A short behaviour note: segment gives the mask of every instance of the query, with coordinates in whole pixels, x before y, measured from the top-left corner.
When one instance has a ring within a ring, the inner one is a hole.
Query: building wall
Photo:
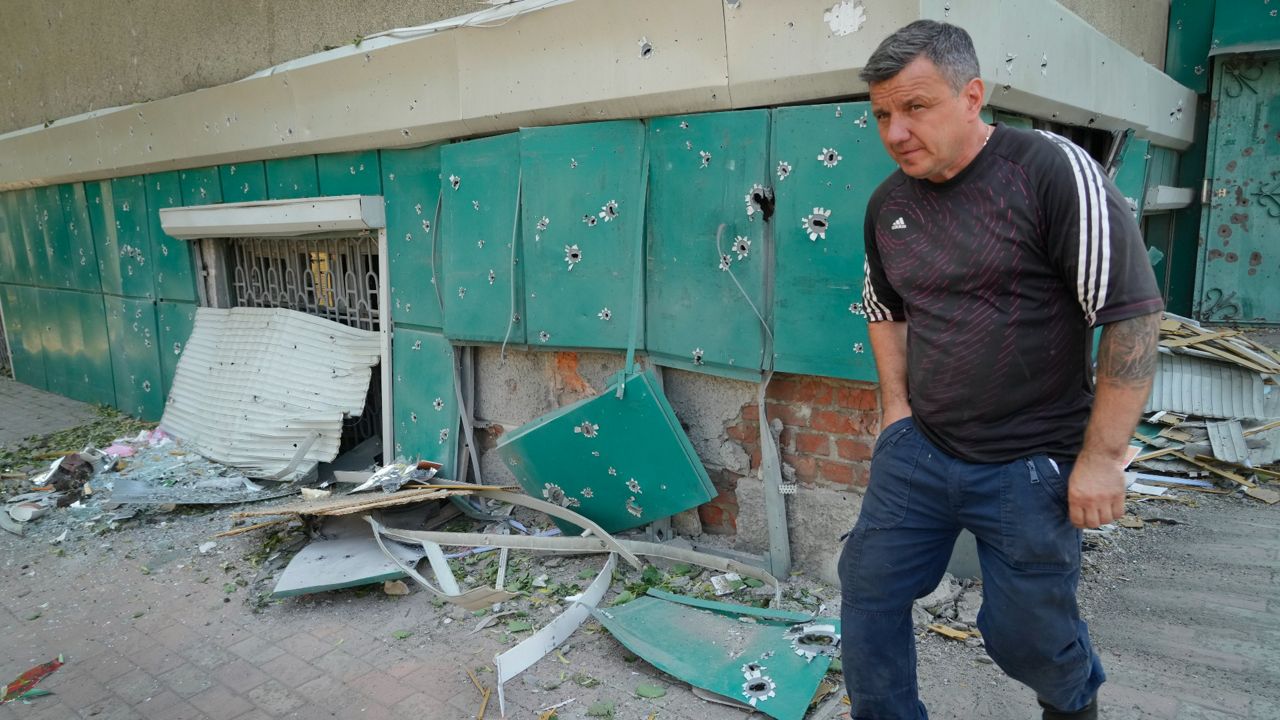
[[[205,2],[198,0],[105,0],[96,3],[79,0],[3,0],[0,45],[6,49],[3,67],[5,101],[0,112],[0,133],[90,111],[162,98],[231,82],[276,64],[352,42],[358,37],[396,28],[424,24],[471,12],[481,6],[470,0],[335,0],[317,3],[310,0],[237,0],[233,2]]]
[[[89,3],[78,0],[5,0],[0,28],[0,46],[4,47],[4,107],[0,111],[0,133],[100,109],[162,98],[235,81],[272,65],[352,42],[359,37],[399,27],[423,24],[474,11],[479,5],[468,0],[422,0],[413,4],[391,0],[336,0],[320,3],[303,0],[241,0],[224,4],[190,0],[111,0]],[[1062,4],[1120,44],[1158,67],[1163,67],[1169,0],[1062,0]]]

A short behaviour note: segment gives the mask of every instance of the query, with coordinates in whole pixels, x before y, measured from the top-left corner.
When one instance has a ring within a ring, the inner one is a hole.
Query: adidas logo
[[[905,230],[907,227],[904,218],[900,217],[894,221],[891,226],[891,230]]]

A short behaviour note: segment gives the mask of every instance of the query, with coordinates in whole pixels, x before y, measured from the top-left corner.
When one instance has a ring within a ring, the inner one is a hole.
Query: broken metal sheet
[[[239,469],[253,477],[277,477],[296,463],[291,475],[306,475],[321,461],[332,461],[338,452],[344,418],[362,414],[373,366],[380,361],[381,334],[353,328],[326,319],[287,309],[246,307],[225,309],[200,307],[196,312],[195,325],[179,363],[160,427],[185,441],[204,456]],[[298,451],[309,441],[313,443],[303,454]]]
[[[614,607],[593,609],[593,615],[629,650],[670,675],[708,691],[746,702],[757,711],[782,720],[802,719],[838,648],[839,621],[822,618],[816,624],[798,625],[793,622],[773,622],[756,617],[751,608],[741,608],[738,615],[725,603],[718,612],[672,601],[651,594]],[[825,641],[811,642],[821,634]]]
[[[588,516],[610,533],[637,527],[697,506],[715,497],[716,490],[650,369],[629,377],[621,387],[612,387],[604,393],[557,410],[502,436],[496,451],[527,493]],[[578,534],[579,528],[559,521],[566,534]]]
[[[1269,429],[1256,431],[1247,439],[1249,447],[1249,464],[1255,467],[1261,467],[1271,465],[1280,462],[1280,427],[1274,427]]]
[[[397,564],[386,557],[374,538],[365,537],[350,537],[312,542],[297,553],[282,573],[272,593],[272,597],[281,598],[371,584],[405,577]],[[392,542],[386,547],[401,563],[415,565],[423,558],[424,552],[419,548],[413,548]]]
[[[1203,480],[1188,478],[1139,473],[1131,473],[1136,480],[1145,481],[1151,483],[1159,483],[1169,485],[1178,485],[1194,487],[1213,488],[1213,483]]]
[[[629,556],[642,555],[698,565],[724,572],[732,572],[764,582],[773,587],[775,605],[780,599],[780,584],[775,577],[762,569],[723,557],[658,543],[613,539],[616,546],[599,538],[579,537],[553,537],[405,530],[385,527],[380,530],[386,537],[404,542],[431,542],[447,545],[502,548],[575,553],[624,552]],[[763,610],[768,617],[786,617],[785,613],[769,610]],[[808,620],[809,616],[797,615],[795,620]]]
[[[1152,391],[1144,412],[1168,411],[1214,418],[1267,418],[1267,395],[1263,377],[1259,374],[1230,364],[1180,355],[1161,353],[1158,358],[1158,366]]]
[[[433,585],[413,567],[400,561],[390,550],[383,539],[384,528],[374,518],[365,516],[372,528],[374,539],[387,558],[393,560],[404,574],[411,578],[434,596],[474,611],[517,597],[520,594],[487,587],[475,588],[462,594],[451,594]],[[424,545],[424,556],[427,551]]]
[[[1226,421],[1211,421],[1207,423],[1207,427],[1213,455],[1217,459],[1233,463],[1241,463],[1247,460],[1249,453],[1245,440],[1240,422],[1235,420]]]
[[[565,641],[594,611],[610,585],[616,563],[616,554],[610,553],[601,571],[584,592],[565,599],[569,606],[564,612],[525,640],[508,650],[495,656],[496,679],[501,716],[506,717],[504,690],[504,683],[530,667]]]

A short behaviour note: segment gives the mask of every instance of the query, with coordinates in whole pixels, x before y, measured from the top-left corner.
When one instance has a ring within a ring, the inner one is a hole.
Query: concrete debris
[[[956,604],[956,620],[961,623],[976,628],[978,615],[982,602],[982,594],[980,588],[971,587],[962,593]]]
[[[952,605],[963,589],[962,585],[949,573],[945,573],[937,587],[932,592],[916,601],[919,606],[932,614],[936,615],[948,605]]]

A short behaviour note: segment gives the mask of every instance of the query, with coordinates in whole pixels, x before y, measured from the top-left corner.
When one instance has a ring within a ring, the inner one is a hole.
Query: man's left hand
[[[1076,528],[1096,528],[1124,516],[1125,486],[1123,462],[1083,452],[1077,459],[1069,479],[1068,494],[1070,520]]]

